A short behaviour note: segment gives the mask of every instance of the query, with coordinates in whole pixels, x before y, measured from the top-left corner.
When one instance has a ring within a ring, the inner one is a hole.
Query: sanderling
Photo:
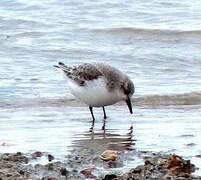
[[[109,65],[102,63],[97,63],[91,64],[87,63],[77,66],[70,67],[59,61],[58,65],[53,65],[62,70],[64,74],[68,81],[69,87],[72,94],[81,101],[88,105],[94,122],[95,120],[93,113],[93,107],[103,107],[104,119],[107,118],[105,110],[105,106],[111,105],[120,101],[125,100],[131,114],[133,113],[132,108],[131,100],[130,99],[133,94],[135,89],[132,81],[127,75],[123,73],[119,70]]]

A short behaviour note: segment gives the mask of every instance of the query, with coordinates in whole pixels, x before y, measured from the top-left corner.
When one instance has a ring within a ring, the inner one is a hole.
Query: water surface
[[[36,150],[47,151],[54,154],[56,158],[61,158],[76,146],[91,142],[92,138],[97,139],[97,143],[103,146],[110,142],[122,142],[129,138],[128,130],[130,126],[134,126],[134,134],[129,148],[137,150],[148,150],[179,154],[190,159],[200,167],[199,159],[194,156],[201,154],[199,141],[201,133],[200,129],[201,79],[201,23],[201,2],[193,0],[188,0],[181,1],[177,0],[165,2],[161,0],[141,1],[128,1],[118,0],[114,2],[102,1],[62,1],[56,0],[46,1],[32,0],[28,1],[22,0],[9,1],[3,0],[0,6],[0,113],[0,152],[13,152],[20,151],[27,152]],[[70,65],[85,62],[104,61],[120,69],[129,75],[136,85],[136,91],[133,101],[135,115],[131,116],[123,103],[106,108],[109,118],[106,123],[106,132],[101,131],[103,119],[101,109],[94,110],[97,121],[94,128],[94,134],[90,134],[91,119],[88,108],[79,102],[70,94],[68,87],[63,78],[52,66],[60,60]],[[129,169],[140,161],[130,159],[124,167]]]

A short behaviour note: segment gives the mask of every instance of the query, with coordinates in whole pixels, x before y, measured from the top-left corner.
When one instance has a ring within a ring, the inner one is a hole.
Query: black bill
[[[130,98],[127,98],[126,101],[126,103],[128,107],[131,114],[133,114],[131,101]]]
[[[60,68],[58,65],[53,65],[53,67]]]

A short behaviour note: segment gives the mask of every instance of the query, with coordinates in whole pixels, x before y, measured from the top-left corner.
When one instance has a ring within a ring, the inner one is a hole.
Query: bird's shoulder
[[[128,77],[127,75],[126,75],[118,69],[112,66],[105,63],[97,63],[96,66],[98,70],[102,73],[106,81],[106,86],[107,84],[108,89],[112,91],[114,89],[121,86]]]

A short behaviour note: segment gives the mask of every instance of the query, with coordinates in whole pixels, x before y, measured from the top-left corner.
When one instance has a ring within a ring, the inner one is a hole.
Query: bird
[[[85,63],[75,66],[68,66],[61,62],[58,62],[58,64],[53,66],[63,71],[64,75],[67,80],[69,88],[72,94],[81,101],[88,105],[93,121],[95,123],[95,118],[93,112],[93,107],[102,107],[104,115],[104,119],[108,118],[107,117],[105,107],[106,106],[112,105],[120,101],[125,101],[131,114],[133,114],[131,99],[135,91],[135,87],[132,81],[126,74],[122,72],[118,69],[112,66],[102,62],[90,63]]]

